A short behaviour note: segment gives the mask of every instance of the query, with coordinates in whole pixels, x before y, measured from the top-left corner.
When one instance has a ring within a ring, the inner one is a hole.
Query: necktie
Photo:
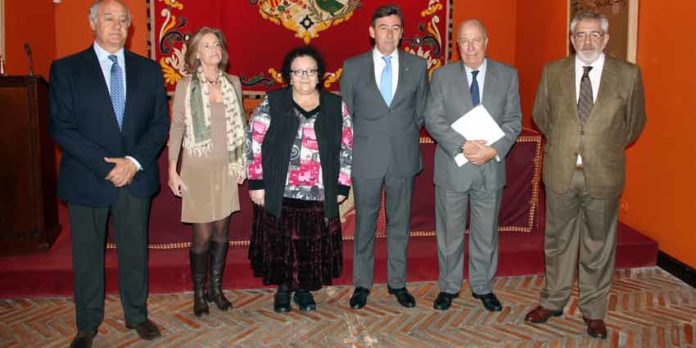
[[[470,87],[470,92],[473,106],[476,106],[480,104],[480,99],[479,86],[476,78],[479,72],[478,70],[474,70],[476,71],[472,71],[472,81]]]
[[[118,63],[116,55],[110,55],[109,58],[113,63],[110,70],[110,88],[112,105],[119,128],[122,129],[125,105],[125,94],[122,70]]]
[[[591,66],[583,66],[584,71],[581,79],[580,86],[579,97],[577,105],[577,111],[580,123],[584,125],[591,113],[593,106],[593,96],[591,82],[589,77],[589,73],[593,67]]]
[[[392,79],[391,56],[384,56],[385,65],[381,75],[380,84],[380,91],[387,106],[390,106],[393,97],[392,92]]]

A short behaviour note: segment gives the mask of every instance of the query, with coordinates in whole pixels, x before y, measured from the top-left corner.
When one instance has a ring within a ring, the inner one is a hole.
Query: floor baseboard
[[[693,287],[696,288],[696,270],[688,265],[669,255],[662,251],[658,251],[657,265],[661,268]]]

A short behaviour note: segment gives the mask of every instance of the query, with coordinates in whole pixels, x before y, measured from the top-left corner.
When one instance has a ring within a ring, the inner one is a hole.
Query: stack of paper
[[[451,128],[463,136],[468,140],[484,140],[488,146],[502,138],[505,134],[482,104],[480,104],[463,115],[451,125]],[[458,166],[460,167],[468,162],[467,158],[462,154],[458,154],[454,159]]]

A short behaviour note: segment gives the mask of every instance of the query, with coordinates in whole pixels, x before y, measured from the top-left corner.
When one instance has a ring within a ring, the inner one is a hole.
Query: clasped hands
[[[135,163],[131,160],[127,158],[123,157],[121,158],[105,157],[104,161],[108,163],[114,164],[114,166],[105,178],[107,180],[111,182],[114,186],[118,188],[122,187],[131,183],[138,169]]]
[[[497,155],[497,151],[493,147],[487,146],[485,140],[467,140],[462,146],[462,152],[468,161],[475,165],[479,166],[485,164]]]

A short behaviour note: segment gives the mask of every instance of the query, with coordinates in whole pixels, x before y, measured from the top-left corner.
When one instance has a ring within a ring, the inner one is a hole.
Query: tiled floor
[[[696,347],[696,290],[658,268],[619,271],[615,275],[615,282],[611,293],[608,318],[609,336],[606,340],[593,339],[585,334],[585,327],[577,306],[576,290],[563,316],[542,325],[533,325],[523,322],[524,314],[536,305],[543,277],[535,276],[498,278],[495,284],[495,292],[504,304],[503,312],[493,313],[485,311],[477,300],[470,298],[467,284],[450,310],[445,312],[432,310],[432,303],[439,290],[434,282],[409,283],[409,289],[417,300],[417,307],[412,309],[401,308],[383,285],[376,286],[369,298],[367,307],[356,312],[347,306],[352,287],[327,287],[315,294],[319,310],[312,312],[302,312],[296,309],[287,314],[278,314],[272,311],[273,290],[268,289],[227,291],[235,307],[231,312],[221,312],[213,307],[209,316],[199,319],[191,314],[191,292],[151,296],[149,300],[150,317],[162,328],[163,337],[153,342],[140,341],[135,333],[124,328],[118,296],[107,296],[105,319],[94,342],[95,347],[149,346],[166,347],[451,347],[459,346],[532,347],[582,347],[587,346],[634,347]],[[74,310],[71,298],[0,299],[0,347],[67,347],[74,333]]]

